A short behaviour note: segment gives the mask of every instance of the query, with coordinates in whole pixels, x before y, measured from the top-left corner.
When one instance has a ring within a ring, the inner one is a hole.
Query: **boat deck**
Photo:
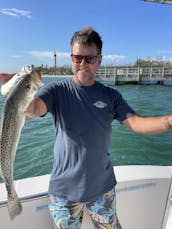
[[[172,187],[171,189],[172,166],[118,166],[114,168],[118,183],[116,189],[117,204],[116,206],[119,219],[124,229],[172,229]],[[1,224],[7,229],[18,229],[22,228],[29,229],[42,229],[53,228],[52,221],[48,209],[48,205],[49,201],[47,192],[50,175],[42,176],[15,181],[15,188],[22,202],[23,208],[23,212],[12,221],[9,220],[6,198],[6,192],[4,184],[0,184],[0,218]],[[91,221],[86,212],[85,211],[82,229],[94,229]]]

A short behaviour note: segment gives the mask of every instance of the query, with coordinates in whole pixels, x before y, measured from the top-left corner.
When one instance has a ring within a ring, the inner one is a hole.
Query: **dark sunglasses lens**
[[[72,53],[71,57],[73,62],[76,63],[81,63],[83,58],[86,62],[86,63],[90,64],[94,64],[96,62],[97,58],[97,56],[88,56],[74,55]]]
[[[96,62],[96,58],[98,57],[95,56],[86,56],[85,58],[86,62],[90,64],[94,64]]]
[[[73,62],[77,63],[81,63],[83,58],[82,56],[76,55],[71,55],[72,59]]]

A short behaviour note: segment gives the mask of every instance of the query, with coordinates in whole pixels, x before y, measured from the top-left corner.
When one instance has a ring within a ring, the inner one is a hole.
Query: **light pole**
[[[56,58],[56,52],[54,50],[54,73],[56,76],[57,71]]]

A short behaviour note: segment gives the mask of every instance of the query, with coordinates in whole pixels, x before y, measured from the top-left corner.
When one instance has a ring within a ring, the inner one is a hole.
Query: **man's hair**
[[[97,48],[98,52],[98,54],[101,54],[102,50],[102,47],[103,43],[101,38],[99,34],[91,27],[85,27],[87,28],[83,28],[80,30],[75,32],[71,39],[71,42],[70,43],[72,48],[75,42],[77,42],[83,45],[92,46],[90,45],[95,44]]]

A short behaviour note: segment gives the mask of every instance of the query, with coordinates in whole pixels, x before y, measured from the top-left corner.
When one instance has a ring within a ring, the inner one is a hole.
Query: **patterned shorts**
[[[49,209],[54,222],[55,226],[56,229],[80,229],[81,227],[84,209],[85,209],[91,218],[94,225],[95,229],[122,229],[116,214],[115,203],[115,189],[112,189],[112,190],[99,197],[93,202],[78,203],[70,201],[50,195],[50,200],[51,202],[49,206]]]

